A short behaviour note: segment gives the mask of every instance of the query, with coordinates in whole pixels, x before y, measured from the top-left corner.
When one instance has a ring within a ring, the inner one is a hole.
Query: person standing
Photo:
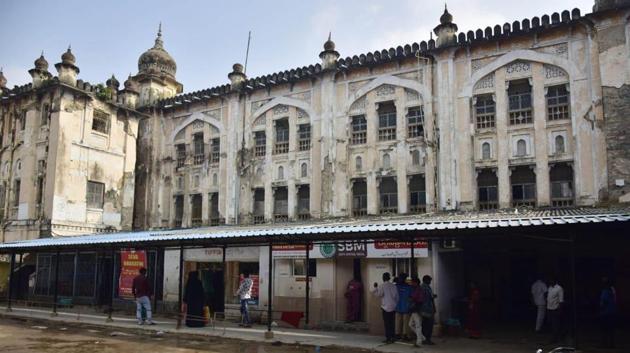
[[[205,320],[203,310],[204,310],[205,300],[204,290],[197,271],[193,271],[189,273],[183,300],[185,304],[185,309],[181,311],[186,312],[186,326],[191,327],[203,327],[205,324]]]
[[[251,298],[251,293],[253,285],[253,281],[250,277],[249,271],[245,270],[243,273],[243,278],[237,291],[235,295],[239,296],[241,307],[240,305],[240,310],[242,317],[243,322],[242,325],[246,327],[251,327],[251,323],[248,308],[248,302]]]
[[[363,290],[362,284],[359,278],[355,274],[355,276],[347,285],[345,296],[347,300],[347,314],[346,321],[351,322],[360,321],[361,315],[361,294]]]
[[[547,285],[540,279],[538,279],[532,284],[531,289],[532,301],[537,309],[537,314],[536,318],[535,331],[539,334],[541,332],[545,317],[546,305],[546,295],[548,290]]]
[[[398,281],[396,285],[398,291],[399,299],[396,308],[396,336],[403,340],[409,340],[409,306],[410,302],[411,288],[409,284],[407,284],[407,273],[401,273],[398,277]]]
[[[140,268],[139,273],[133,280],[132,287],[132,292],[136,301],[137,310],[136,311],[136,317],[139,325],[142,325],[144,322],[142,315],[142,311],[144,307],[146,314],[146,323],[150,325],[156,325],[152,320],[151,299],[151,287],[149,282],[146,276],[147,268]]]
[[[414,343],[414,347],[419,347],[423,339],[422,330],[421,319],[420,312],[422,304],[422,289],[420,286],[420,279],[414,276],[411,281],[410,309],[410,315],[409,326],[416,336],[416,342]]]
[[[399,298],[398,290],[394,284],[390,282],[391,277],[389,273],[385,272],[382,276],[383,282],[380,287],[375,281],[372,293],[373,295],[381,299],[381,305],[383,320],[384,321],[385,335],[386,339],[383,343],[389,344],[395,342],[395,311]]]
[[[560,341],[563,335],[562,318],[562,311],[564,300],[564,292],[555,276],[550,283],[553,285],[548,288],[547,297],[547,314],[551,323],[552,329],[552,343],[556,343]]]
[[[433,294],[433,292],[430,286],[432,281],[432,277],[428,275],[424,275],[422,279],[422,297],[423,299],[420,312],[422,319],[422,334],[424,337],[424,341],[422,341],[422,344],[427,345],[433,345],[435,344],[432,340],[433,327],[434,323],[435,309],[435,305],[434,301],[437,296]]]
[[[466,323],[466,329],[470,338],[476,339],[481,337],[481,316],[480,307],[481,297],[480,292],[475,282],[470,282],[470,291],[468,299],[468,307]]]
[[[600,326],[602,334],[602,344],[604,348],[614,348],[614,335],[617,311],[617,297],[615,289],[611,284],[607,277],[602,277],[602,290],[600,296],[599,314],[600,318]]]

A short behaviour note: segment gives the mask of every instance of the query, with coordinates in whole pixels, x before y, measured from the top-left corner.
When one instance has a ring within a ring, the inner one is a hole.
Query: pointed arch
[[[201,112],[195,112],[189,116],[174,129],[171,133],[169,141],[174,141],[178,133],[190,124],[196,120],[199,120],[209,124],[216,128],[221,132],[223,131],[223,127],[221,122],[217,120],[213,119],[207,115]]]
[[[460,98],[468,97],[472,96],[473,87],[480,79],[502,67],[512,62],[519,60],[529,61],[558,66],[568,73],[570,80],[580,79],[585,74],[580,72],[575,64],[564,58],[556,55],[536,52],[536,51],[523,49],[525,50],[515,50],[501,56],[472,74],[470,79],[463,87],[459,94]]]
[[[315,120],[316,116],[317,116],[310,106],[306,102],[294,98],[286,97],[276,97],[270,101],[260,107],[254,112],[250,116],[248,120],[250,124],[252,123],[260,116],[276,106],[280,105],[284,105],[291,106],[302,109],[308,114],[311,121]]]
[[[421,102],[430,102],[430,96],[429,92],[425,86],[416,81],[411,80],[389,75],[381,76],[373,80],[360,88],[349,97],[343,112],[348,113],[353,103],[360,98],[372,90],[382,85],[387,84],[401,87],[413,90],[419,93]]]

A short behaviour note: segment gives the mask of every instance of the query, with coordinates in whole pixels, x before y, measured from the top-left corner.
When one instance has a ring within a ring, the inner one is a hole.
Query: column
[[[379,188],[378,184],[379,182],[373,172],[368,174],[366,179],[367,189],[367,211],[369,215],[374,215],[379,213],[379,207],[380,199]]]
[[[507,130],[508,119],[507,88],[505,80],[505,69],[500,69],[495,72],[495,85],[496,89],[495,100],[495,118],[497,142],[497,162],[498,198],[499,208],[506,208],[510,207],[511,197],[510,174],[509,167],[509,158],[511,147]]]
[[[288,200],[287,198],[288,206],[288,218],[293,221],[296,217],[297,199],[297,194],[298,190],[295,184],[295,179],[292,177],[290,177],[287,183],[287,188],[288,196],[287,194]],[[295,174],[295,170],[291,172]],[[299,164],[297,167],[299,168]]]
[[[184,246],[180,244],[179,263],[179,267],[178,290],[178,305],[177,309],[178,313],[177,320],[177,324],[176,328],[179,329],[181,326],[182,317],[184,313],[182,312],[183,292],[183,288],[184,266]]]
[[[209,196],[206,188],[200,186],[202,199],[202,225],[209,225],[209,214],[210,210],[209,205]]]
[[[398,213],[403,214],[408,213],[408,195],[407,164],[409,157],[409,149],[406,140],[407,130],[405,101],[403,97],[405,96],[405,90],[400,87],[396,87],[396,98],[395,102],[397,119],[396,136],[397,141],[396,148],[395,159],[396,176],[397,188]]]
[[[549,206],[550,202],[550,186],[548,160],[546,122],[547,118],[546,99],[546,89],[544,86],[543,69],[542,64],[532,63],[532,84],[534,128],[534,134],[531,148],[536,160],[536,179],[537,201],[537,207]]]

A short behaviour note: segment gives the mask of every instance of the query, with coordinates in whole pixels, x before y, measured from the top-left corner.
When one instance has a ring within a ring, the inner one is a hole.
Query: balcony
[[[254,149],[254,153],[255,157],[264,157],[266,154],[266,145],[256,145]]]
[[[204,163],[204,154],[195,154],[193,157],[193,161],[194,165],[200,165]]]
[[[379,128],[378,133],[379,142],[380,141],[386,141],[395,140],[396,138],[396,127],[388,127],[386,128]]]
[[[352,145],[356,145],[365,144],[367,141],[367,132],[365,131],[360,131],[356,132],[353,132],[351,138],[351,143]]]

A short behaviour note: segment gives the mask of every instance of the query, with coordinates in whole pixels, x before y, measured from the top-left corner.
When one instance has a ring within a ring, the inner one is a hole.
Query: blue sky
[[[342,0],[194,1],[190,0],[156,1],[18,0],[1,0],[0,5],[0,63],[10,87],[30,82],[29,70],[43,49],[50,66],[50,71],[55,74],[54,64],[60,61],[60,55],[71,45],[81,71],[79,78],[94,83],[103,82],[113,73],[122,81],[131,73],[137,73],[137,60],[141,53],[152,46],[159,22],[162,22],[165,47],[178,64],[177,78],[188,92],[227,83],[227,75],[233,63],[244,61],[248,30],[253,32],[247,76],[252,77],[320,62],[318,56],[330,30],[342,57],[429,39],[429,33],[438,23],[445,3],[438,1],[402,0]],[[584,14],[591,11],[593,0],[534,0],[522,1],[474,0],[449,0],[448,7],[461,32],[578,7]]]

